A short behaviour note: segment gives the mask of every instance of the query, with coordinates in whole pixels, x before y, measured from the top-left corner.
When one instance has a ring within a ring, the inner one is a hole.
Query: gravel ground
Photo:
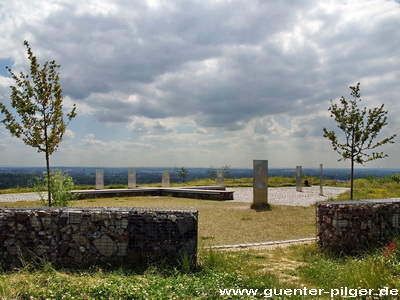
[[[25,201],[29,201],[40,200],[40,199],[37,193],[15,193],[13,194],[0,194],[0,202],[8,202]]]
[[[345,192],[349,190],[349,188],[323,187],[323,196],[319,196],[320,190],[319,186],[314,186],[310,187],[303,187],[301,192],[297,192],[295,187],[269,188],[268,191],[268,203],[278,205],[301,206],[309,206],[319,201],[324,201],[330,198],[336,198],[340,194]],[[253,188],[228,188],[226,189],[234,191],[234,200],[229,200],[232,202],[253,202]]]
[[[314,186],[312,187],[303,187],[303,192],[297,192],[295,187],[269,188],[268,193],[268,202],[271,204],[280,205],[303,206],[308,206],[313,204],[318,201],[323,201],[330,198],[334,198],[338,195],[347,191],[349,188],[324,187],[323,192],[324,196],[319,196],[319,186]],[[0,202],[5,202],[28,201],[39,200],[37,193],[20,193],[18,194],[0,194]],[[234,199],[227,202],[253,202],[253,188],[227,188],[227,190],[234,191]]]

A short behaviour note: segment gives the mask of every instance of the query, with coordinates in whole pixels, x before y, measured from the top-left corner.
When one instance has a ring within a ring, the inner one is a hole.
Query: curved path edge
[[[213,249],[238,249],[238,248],[242,249],[258,247],[265,247],[270,246],[285,245],[301,243],[307,243],[311,242],[316,241],[316,240],[315,236],[314,238],[306,238],[296,239],[281,241],[275,241],[256,243],[239,244],[233,245],[226,245],[214,246],[206,247],[204,248]]]

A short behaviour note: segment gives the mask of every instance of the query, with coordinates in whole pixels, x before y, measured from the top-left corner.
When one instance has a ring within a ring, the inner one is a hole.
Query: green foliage
[[[71,192],[74,188],[73,179],[59,170],[53,170],[50,174],[50,186],[47,182],[48,178],[47,176],[34,178],[34,189],[39,195],[42,203],[45,207],[48,203],[46,197],[48,193],[48,186],[52,187],[51,188],[50,192],[52,200],[52,206],[63,207],[68,206],[70,201],[73,200],[73,195]]]
[[[387,116],[388,111],[384,111],[384,104],[377,108],[367,110],[365,107],[362,109],[358,108],[358,104],[361,100],[360,89],[360,82],[355,86],[350,86],[351,92],[352,100],[347,100],[342,96],[340,100],[341,107],[331,101],[331,106],[329,110],[337,123],[338,128],[344,133],[344,141],[340,142],[335,132],[323,128],[324,136],[330,140],[334,150],[339,153],[341,157],[339,161],[350,159],[351,163],[351,186],[350,199],[353,199],[354,163],[363,164],[366,162],[387,157],[388,155],[381,152],[374,152],[370,153],[365,151],[374,149],[388,143],[394,143],[393,140],[396,136],[395,134],[378,142],[374,142],[378,134],[387,123]]]
[[[25,144],[36,148],[38,152],[44,152],[46,157],[47,172],[50,177],[49,156],[54,153],[61,142],[67,126],[70,121],[76,116],[76,109],[75,105],[70,113],[67,114],[68,123],[64,122],[62,89],[59,83],[59,74],[57,70],[60,66],[53,61],[44,63],[42,70],[36,58],[33,54],[27,40],[23,43],[27,47],[28,57],[30,64],[30,74],[15,74],[8,66],[7,69],[17,86],[11,86],[11,105],[17,113],[16,115],[9,111],[5,104],[0,102],[0,111],[6,117],[1,121],[13,136],[22,139]],[[48,198],[49,206],[53,205],[49,193]]]
[[[187,179],[189,175],[189,172],[187,168],[183,167],[179,168],[175,168],[177,169],[175,170],[177,174],[179,181],[183,182],[182,183],[186,182]]]
[[[388,177],[387,179],[392,182],[399,183],[400,183],[400,174],[393,174],[389,176]]]
[[[210,166],[210,167],[207,171],[207,177],[211,179],[216,179],[217,175],[217,168]],[[224,174],[224,178],[228,178],[231,177],[232,174],[231,167],[230,165],[225,165],[220,168],[219,169],[223,170]]]
[[[38,152],[45,152],[51,154],[56,150],[66,129],[66,125],[63,118],[62,105],[62,90],[59,82],[59,75],[56,70],[59,66],[53,61],[45,63],[42,70],[31,50],[27,41],[23,43],[27,48],[28,54],[28,58],[31,64],[30,69],[30,75],[22,72],[18,75],[14,73],[11,69],[7,67],[12,79],[16,82],[16,86],[11,86],[11,105],[17,112],[19,116],[19,121],[6,107],[3,103],[0,103],[0,108],[5,117],[2,122],[12,135],[21,139],[28,145],[37,148]],[[67,115],[69,121],[76,116],[75,108]]]
[[[385,177],[377,177],[370,175],[368,175],[365,179],[369,182],[373,184],[376,183],[400,183],[400,174],[392,174],[392,175]]]

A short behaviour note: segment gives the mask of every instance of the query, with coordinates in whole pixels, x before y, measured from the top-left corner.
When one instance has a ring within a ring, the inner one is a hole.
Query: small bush
[[[52,170],[50,176],[50,190],[52,201],[52,206],[62,207],[66,207],[73,198],[73,194],[71,192],[74,188],[73,178],[58,170]],[[47,175],[42,177],[35,177],[33,181],[34,183],[34,190],[38,193],[42,203],[45,207],[48,205],[48,192]]]
[[[400,174],[393,174],[389,176],[388,177],[388,178],[391,182],[400,183]]]

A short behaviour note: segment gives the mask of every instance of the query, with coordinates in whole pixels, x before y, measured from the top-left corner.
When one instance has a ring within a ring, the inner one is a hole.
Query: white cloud
[[[53,59],[62,66],[60,70],[66,110],[76,103],[78,115],[72,122],[74,138],[68,138],[62,146],[79,153],[82,145],[114,150],[121,156],[129,156],[130,147],[137,149],[151,149],[144,156],[150,164],[150,154],[157,158],[151,162],[168,164],[173,159],[184,161],[181,156],[207,166],[207,159],[212,160],[221,152],[232,161],[225,164],[242,165],[254,156],[266,155],[277,157],[284,155],[309,161],[318,156],[319,147],[325,151],[326,142],[322,137],[322,127],[332,124],[328,114],[329,100],[349,95],[348,87],[360,81],[364,104],[371,107],[384,103],[390,114],[388,132],[398,131],[400,119],[396,118],[400,109],[398,83],[400,64],[397,45],[400,38],[400,6],[398,2],[381,0],[318,1],[312,0],[270,2],[266,1],[120,1],[108,0],[79,2],[66,0],[29,2],[18,0],[0,3],[0,58],[14,62],[13,69],[27,69],[26,50],[21,42],[27,38],[40,62]],[[0,77],[1,102],[11,79]],[[96,164],[93,157],[76,155],[76,160]],[[109,151],[105,150],[111,162],[120,163]],[[333,164],[335,160],[327,156],[328,161]],[[92,131],[96,136],[86,135]]]

